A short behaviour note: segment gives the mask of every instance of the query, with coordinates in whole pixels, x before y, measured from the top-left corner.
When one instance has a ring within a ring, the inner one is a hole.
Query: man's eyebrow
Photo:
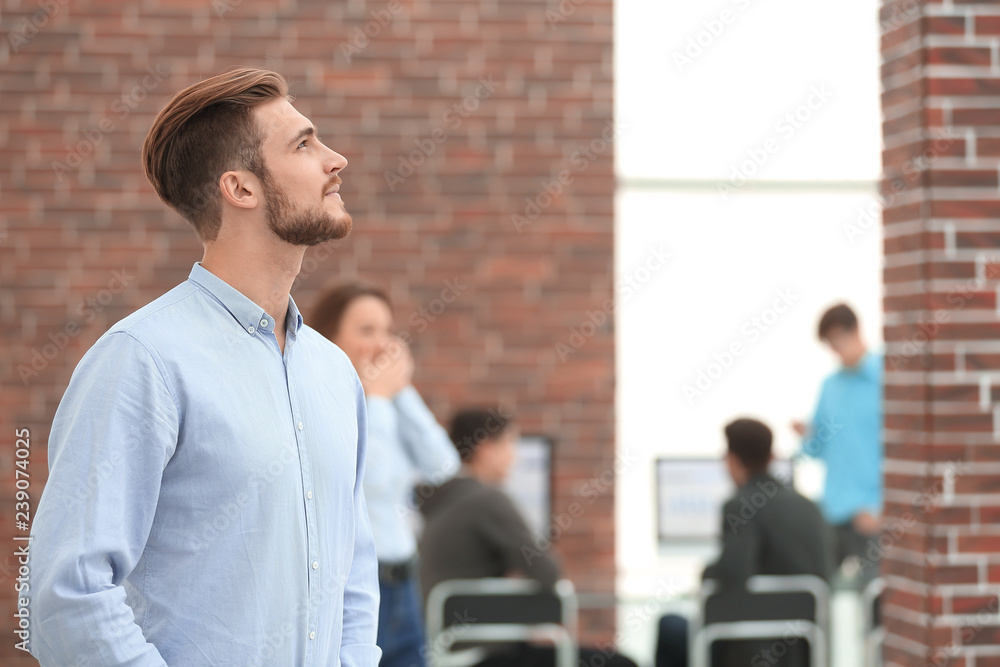
[[[295,147],[303,138],[311,136],[313,137],[317,136],[317,129],[313,126],[301,129],[288,144],[289,147]]]

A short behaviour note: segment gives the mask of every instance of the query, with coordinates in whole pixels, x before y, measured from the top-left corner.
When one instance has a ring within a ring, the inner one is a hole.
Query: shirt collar
[[[861,363],[861,372],[868,377],[872,379],[878,379],[881,375],[883,363],[882,355],[869,349]]]
[[[210,293],[233,317],[248,335],[253,335],[258,331],[274,333],[274,320],[263,308],[221,279],[203,267],[200,262],[196,262],[193,266],[188,279]],[[286,319],[286,331],[294,337],[302,325],[303,319],[293,299],[290,295]]]
[[[855,367],[841,369],[843,373],[850,373],[862,376],[869,379],[877,380],[880,375],[883,356],[869,349]]]
[[[286,331],[293,336],[297,335],[298,330],[302,327],[303,322],[303,318],[292,297],[289,295],[288,311],[286,317]]]
[[[756,484],[770,482],[778,482],[768,471],[763,471],[751,475],[741,488],[756,488]]]

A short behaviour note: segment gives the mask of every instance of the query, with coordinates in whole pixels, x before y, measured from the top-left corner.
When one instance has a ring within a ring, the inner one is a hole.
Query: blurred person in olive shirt
[[[536,549],[539,543],[509,496],[499,488],[508,475],[516,457],[517,430],[512,418],[501,410],[468,409],[459,412],[453,419],[450,436],[462,460],[461,470],[455,478],[438,487],[421,487],[418,491],[418,502],[426,522],[419,548],[421,568],[420,577],[425,596],[440,582],[452,579],[510,577],[527,577],[537,580],[545,587],[552,587],[561,575],[556,561],[545,551]],[[492,654],[479,667],[552,667],[555,663],[554,648],[522,644],[491,647]],[[580,649],[580,664],[613,667],[636,667],[632,661],[611,651]]]
[[[703,578],[716,581],[721,593],[743,591],[749,578],[756,575],[814,575],[828,581],[834,568],[832,557],[833,534],[815,504],[771,476],[768,471],[772,458],[773,431],[760,421],[743,418],[731,422],[724,429],[727,442],[726,467],[737,489],[733,497],[724,504],[722,515],[722,547],[720,557],[705,569]],[[667,615],[660,620],[656,667],[685,667],[688,663],[688,620],[676,615]],[[727,665],[755,665],[754,658],[764,659],[764,653],[774,642],[740,641],[714,645],[713,663]],[[762,664],[791,665],[805,664],[801,645],[791,646],[781,661]]]

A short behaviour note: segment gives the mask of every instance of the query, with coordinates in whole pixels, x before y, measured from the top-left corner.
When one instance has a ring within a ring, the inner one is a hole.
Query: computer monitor
[[[677,541],[715,541],[721,536],[722,508],[726,500],[732,496],[735,489],[723,459],[661,457],[656,460],[657,514],[658,538],[660,542]],[[793,480],[793,463],[787,460],[774,460],[769,471],[777,479],[791,487]]]
[[[517,458],[504,484],[503,488],[513,500],[531,529],[541,535],[546,535],[549,529],[551,513],[552,440],[544,436],[523,434],[517,443]]]

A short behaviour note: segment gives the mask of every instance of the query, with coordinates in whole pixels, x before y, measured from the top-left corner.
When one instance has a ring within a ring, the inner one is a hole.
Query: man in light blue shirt
[[[378,594],[374,545],[362,489],[366,452],[366,410],[361,383],[347,356],[304,323],[289,292],[307,247],[348,235],[352,222],[338,193],[346,160],[320,142],[313,125],[290,104],[284,79],[270,71],[239,69],[209,79],[180,92],[157,117],[142,149],[146,173],[161,198],[191,221],[206,249],[187,281],[113,326],[81,359],[57,411],[49,439],[49,475],[32,528],[31,651],[44,667],[83,665],[146,667],[376,667],[381,653],[375,644]]]
[[[796,431],[805,437],[801,453],[821,460],[826,464],[827,473],[821,508],[826,519],[837,530],[837,549],[834,562],[839,565],[848,557],[854,556],[864,564],[872,564],[862,574],[862,580],[873,577],[878,573],[873,561],[878,559],[878,549],[869,549],[871,540],[877,536],[882,526],[881,518],[883,485],[882,396],[883,356],[868,350],[861,337],[856,314],[846,305],[840,304],[825,312],[819,324],[819,336],[837,355],[844,366],[824,380],[811,425],[794,424]]]

